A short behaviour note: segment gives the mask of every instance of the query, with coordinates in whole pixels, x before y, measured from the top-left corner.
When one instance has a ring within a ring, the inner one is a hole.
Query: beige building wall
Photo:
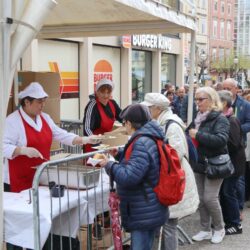
[[[79,85],[80,89],[79,102],[79,110],[76,114],[72,113],[71,119],[82,119],[85,107],[89,99],[88,96],[94,92],[93,77],[93,48],[95,45],[112,47],[120,49],[120,87],[120,98],[119,102],[122,108],[123,108],[132,103],[132,48],[125,48],[121,46],[120,37],[96,37],[94,38],[78,38],[72,40],[79,42]],[[184,74],[184,62],[182,39],[168,38],[171,45],[167,50],[145,48],[132,46],[136,49],[151,51],[152,53],[152,92],[161,92],[161,57],[162,53],[168,53],[176,55],[176,82],[179,86],[183,84]],[[22,59],[23,70],[29,70],[38,71],[38,52],[39,48],[37,40],[34,40],[31,45],[27,50]],[[70,102],[67,102],[69,110],[70,108]]]

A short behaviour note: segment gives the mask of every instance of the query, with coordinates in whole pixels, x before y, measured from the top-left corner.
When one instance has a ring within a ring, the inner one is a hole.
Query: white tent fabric
[[[118,35],[142,33],[175,33],[190,32],[195,29],[195,21],[191,17],[170,9],[165,6],[160,4],[155,1],[135,0],[94,0],[88,1],[70,0],[58,0],[58,5],[45,21],[45,23],[38,36],[40,38],[70,37],[87,36],[99,36]]]
[[[57,5],[55,0],[0,0],[0,91],[0,141],[2,142],[4,120],[6,115],[8,99],[9,97],[16,65],[20,58],[35,36],[39,38],[55,38],[85,36],[100,36],[148,33],[174,33],[193,32],[196,28],[195,20],[192,17],[185,15],[159,3],[159,1],[147,0],[57,0]],[[0,248],[2,247],[3,235],[2,185],[0,185]],[[2,143],[0,143],[0,162],[3,162],[2,147]],[[2,172],[0,175],[0,183],[2,183]],[[8,24],[6,18],[10,18]],[[17,18],[17,24],[15,23]]]

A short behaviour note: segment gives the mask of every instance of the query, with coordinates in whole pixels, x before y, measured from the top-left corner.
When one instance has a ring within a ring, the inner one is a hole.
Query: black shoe
[[[98,240],[102,240],[102,228],[100,224],[95,224],[93,227],[93,238]]]
[[[226,227],[225,234],[227,235],[242,234],[243,230],[242,231],[242,226],[240,225],[233,225],[235,226]]]

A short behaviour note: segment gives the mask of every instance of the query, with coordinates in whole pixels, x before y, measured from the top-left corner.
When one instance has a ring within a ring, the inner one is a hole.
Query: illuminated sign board
[[[133,35],[132,38],[132,45],[135,46],[154,49],[159,49],[164,50],[171,51],[172,47],[172,39],[169,38],[164,36],[147,34],[148,35]]]

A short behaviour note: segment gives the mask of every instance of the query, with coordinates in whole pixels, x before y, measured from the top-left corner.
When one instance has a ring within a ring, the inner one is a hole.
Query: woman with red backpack
[[[119,159],[119,163],[110,161],[106,158],[99,164],[105,168],[107,173],[112,176],[117,185],[117,191],[121,201],[120,206],[122,222],[122,226],[131,233],[131,245],[132,249],[141,250],[151,250],[153,244],[155,233],[165,222],[168,216],[167,207],[160,203],[153,189],[157,184],[159,179],[159,172],[160,162],[158,149],[154,140],[144,135],[155,136],[163,140],[164,136],[163,132],[158,124],[154,121],[152,121],[151,116],[147,107],[139,104],[135,104],[127,107],[120,115],[127,132],[131,137],[128,143],[123,151],[118,152],[115,158]],[[136,136],[140,136],[134,143],[129,160],[125,159],[126,150],[130,143]]]

